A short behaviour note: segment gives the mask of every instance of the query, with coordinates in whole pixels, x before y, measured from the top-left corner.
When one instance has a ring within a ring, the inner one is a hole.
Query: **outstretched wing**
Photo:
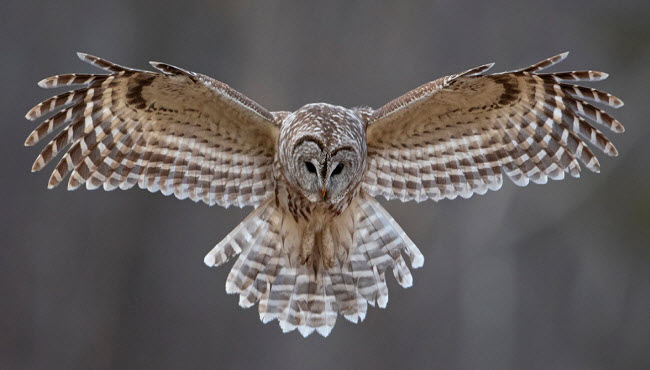
[[[491,75],[483,75],[493,64],[485,65],[428,83],[388,103],[374,112],[368,122],[367,134],[368,170],[363,185],[368,193],[401,200],[452,199],[459,195],[466,198],[475,193],[484,194],[488,189],[497,190],[502,186],[502,171],[518,185],[525,186],[531,181],[544,184],[548,179],[563,179],[565,171],[578,178],[580,169],[579,160],[594,172],[599,172],[599,162],[583,140],[587,141],[608,155],[616,156],[617,152],[612,143],[586,119],[608,127],[615,132],[624,132],[623,125],[603,111],[586,102],[590,100],[616,108],[624,105],[620,99],[601,91],[564,82],[569,81],[598,81],[606,78],[608,74],[592,71],[580,71],[540,74],[539,71],[563,60],[569,53],[563,53],[523,69]]]
[[[56,110],[61,110],[39,125],[27,138],[25,145],[32,146],[55,131],[60,130],[36,159],[32,171],[39,171],[60,152],[66,152],[51,175],[48,186],[55,187],[71,172],[67,189],[75,189],[84,184],[89,190],[102,186],[106,190],[130,188],[136,184],[153,192],[157,191],[210,204],[246,206],[258,204],[271,194],[274,186],[271,171],[279,130],[271,113],[229,86],[206,76],[161,63],[151,62],[161,73],[126,68],[90,55],[79,53],[81,59],[109,72],[109,74],[67,74],[50,77],[38,82],[44,88],[77,85],[84,86],[51,98],[37,105],[25,115],[31,121]]]

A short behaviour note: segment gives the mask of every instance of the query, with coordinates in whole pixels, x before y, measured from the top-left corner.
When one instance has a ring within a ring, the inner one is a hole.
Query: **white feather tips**
[[[215,266],[215,258],[211,251],[204,258],[204,262],[208,267],[212,267]]]
[[[329,336],[339,313],[351,322],[362,322],[365,318],[368,305],[384,308],[388,305],[388,292],[385,276],[386,270],[391,270],[399,284],[404,287],[411,287],[413,279],[401,253],[409,256],[412,266],[422,266],[423,256],[389,214],[372,198],[362,193],[350,206],[348,211],[335,223],[329,225],[336,231],[331,234],[340,237],[351,230],[354,235],[334,240],[336,247],[349,251],[339,254],[332,268],[315,268],[297,263],[294,267],[295,259],[292,254],[298,253],[302,240],[295,235],[304,235],[297,229],[299,225],[284,216],[284,211],[277,208],[271,199],[261,205],[207,255],[203,261],[209,266],[220,265],[236,254],[241,253],[228,276],[225,287],[228,294],[239,294],[239,306],[248,308],[259,302],[260,320],[265,323],[277,319],[283,332],[297,330],[303,336],[309,336],[315,332],[323,336]],[[350,229],[350,223],[355,224],[355,228]]]

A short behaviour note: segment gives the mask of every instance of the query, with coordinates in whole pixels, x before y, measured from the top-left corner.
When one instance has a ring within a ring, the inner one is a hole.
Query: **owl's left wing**
[[[491,75],[483,75],[493,64],[484,65],[428,83],[390,102],[373,112],[368,120],[367,135],[368,169],[363,185],[366,191],[374,196],[381,195],[389,199],[398,198],[403,201],[465,197],[501,188],[503,171],[518,185],[525,186],[531,181],[544,184],[548,179],[563,179],[565,171],[575,178],[579,176],[579,160],[592,171],[599,172],[599,162],[582,140],[588,141],[608,155],[616,156],[617,152],[612,143],[586,119],[603,125],[615,132],[624,132],[623,126],[608,114],[585,101],[590,100],[616,108],[624,105],[620,99],[601,91],[564,82],[569,81],[597,81],[606,78],[608,74],[592,71],[580,71],[540,74],[539,71],[563,60],[569,53],[563,53],[523,69]]]
[[[96,57],[79,53],[81,59],[109,72],[109,74],[68,74],[46,78],[38,84],[45,88],[78,85],[82,87],[51,98],[37,105],[25,115],[31,121],[56,110],[62,109],[39,125],[29,136],[24,145],[31,146],[55,131],[61,130],[45,147],[34,163],[32,171],[40,170],[61,151],[65,153],[53,172],[48,184],[50,188],[56,186],[71,172],[67,189],[74,189],[85,184],[90,189],[102,187],[106,190],[130,188],[136,184],[153,192],[160,190],[164,194],[224,206],[235,205],[242,206],[259,204],[273,191],[272,166],[279,129],[273,114],[227,85],[203,75],[160,63],[150,63],[161,72],[142,71],[120,66]]]

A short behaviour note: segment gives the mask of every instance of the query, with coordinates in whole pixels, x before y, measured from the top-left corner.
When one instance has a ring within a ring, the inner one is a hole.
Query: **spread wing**
[[[161,63],[151,62],[161,73],[126,68],[96,57],[79,53],[81,59],[109,72],[109,74],[65,74],[44,79],[38,84],[45,88],[78,85],[82,87],[51,98],[37,105],[25,115],[32,121],[53,111],[60,110],[41,124],[27,138],[25,145],[31,146],[54,132],[59,132],[45,147],[34,163],[32,171],[39,171],[60,152],[65,153],[51,175],[48,186],[55,187],[71,172],[67,189],[75,189],[84,184],[91,190],[102,186],[106,190],[130,188],[136,184],[153,192],[157,191],[210,204],[246,206],[258,204],[271,194],[274,186],[271,171],[279,129],[272,114],[253,101],[223,83],[202,75]]]
[[[608,74],[592,71],[579,71],[542,74],[538,72],[563,60],[569,53],[563,53],[523,69],[491,75],[483,75],[493,64],[485,65],[428,83],[388,103],[374,112],[368,121],[367,146],[369,167],[363,186],[372,195],[382,195],[389,199],[398,198],[404,201],[464,197],[501,188],[503,172],[518,185],[525,186],[531,181],[544,184],[548,178],[561,180],[566,172],[575,178],[579,176],[580,168],[579,161],[592,171],[599,172],[599,162],[585,143],[586,141],[612,157],[618,155],[615,147],[591,122],[603,125],[615,132],[624,132],[623,126],[604,111],[590,104],[586,100],[594,101],[615,108],[624,105],[621,100],[602,91],[572,84],[564,81],[597,81],[606,78]]]

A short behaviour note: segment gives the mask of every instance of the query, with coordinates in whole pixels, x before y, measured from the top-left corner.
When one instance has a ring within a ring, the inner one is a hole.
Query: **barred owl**
[[[600,90],[574,85],[570,81],[597,81],[608,77],[605,73],[590,71],[539,73],[564,59],[566,52],[520,70],[487,75],[491,63],[424,84],[377,109],[343,107],[323,103],[309,104],[293,112],[270,112],[227,85],[203,75],[161,63],[151,63],[160,73],[127,68],[81,52],[79,57],[109,74],[64,74],[44,79],[38,84],[45,88],[78,85],[82,87],[45,100],[25,115],[30,121],[60,109],[32,132],[24,145],[31,146],[58,130],[35,161],[32,170],[39,171],[60,152],[65,152],[49,179],[48,188],[56,187],[69,173],[68,188],[128,189],[137,184],[141,188],[226,207],[231,205],[255,207],[254,211],[207,254],[205,264],[218,267],[239,254],[226,281],[226,292],[239,295],[239,304],[246,308],[258,303],[260,319],[265,323],[277,319],[283,331],[297,329],[304,337],[315,331],[327,337],[339,314],[353,322],[363,321],[369,304],[384,308],[389,300],[385,274],[391,270],[401,287],[411,287],[413,280],[404,256],[414,269],[423,265],[423,255],[386,210],[373,197],[417,201],[463,198],[501,188],[504,174],[520,186],[580,174],[580,162],[597,173],[600,165],[585,140],[612,157],[618,154],[614,146],[590,121],[606,126],[614,132],[623,132],[623,125],[587,100],[618,108],[623,101]]]

